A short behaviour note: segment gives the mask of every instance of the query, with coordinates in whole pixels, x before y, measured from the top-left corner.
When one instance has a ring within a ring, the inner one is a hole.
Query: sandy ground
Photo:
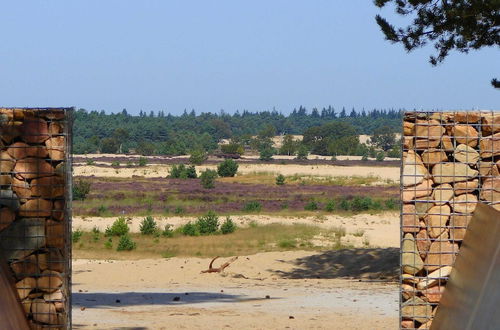
[[[373,282],[338,278],[335,274],[318,271],[315,267],[326,266],[322,264],[297,263],[297,261],[326,257],[313,252],[296,251],[292,252],[273,252],[241,257],[228,267],[224,273],[199,274],[201,270],[208,268],[209,259],[191,258],[179,258],[129,261],[75,260],[73,264],[73,329],[324,329],[398,329],[398,289],[396,283]],[[348,256],[347,259],[356,262],[356,258]],[[215,266],[220,265],[223,261],[215,261]],[[385,251],[372,251],[384,255]]]
[[[398,167],[373,167],[351,166],[313,165],[297,165],[291,164],[287,165],[275,164],[240,164],[237,172],[241,175],[260,172],[266,172],[288,176],[293,175],[308,175],[325,177],[326,176],[370,176],[379,177],[381,181],[386,180],[391,180],[399,183],[400,171]],[[166,177],[169,175],[170,165],[150,165],[140,168],[120,168],[118,169],[84,165],[84,166],[75,165],[73,169],[73,176],[80,176],[112,177],[123,178],[130,178],[133,176],[142,176],[147,178]],[[216,165],[203,165],[197,167],[198,174],[206,169],[216,169]]]
[[[250,222],[255,222],[262,225],[274,223],[289,224],[308,224],[315,225],[325,228],[329,228],[342,227],[346,229],[347,235],[341,239],[344,244],[350,244],[356,247],[362,247],[366,238],[370,246],[379,247],[395,247],[399,246],[399,216],[395,213],[383,213],[374,215],[366,214],[360,214],[349,217],[345,217],[336,215],[330,215],[322,217],[283,217],[263,215],[254,215],[232,216],[233,221],[239,226],[246,227]],[[85,231],[89,231],[96,227],[103,231],[117,219],[113,217],[73,217],[73,230],[80,229]],[[190,221],[195,221],[196,219],[192,217],[155,217],[155,220],[162,229],[167,224],[171,224],[175,228]],[[140,223],[145,217],[131,217],[128,222],[131,232],[139,232]],[[351,234],[362,231],[363,235],[359,237]]]

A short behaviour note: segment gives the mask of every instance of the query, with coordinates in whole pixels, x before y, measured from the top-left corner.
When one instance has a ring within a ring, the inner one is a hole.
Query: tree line
[[[233,151],[240,153],[249,148],[261,152],[266,150],[270,153],[296,153],[302,149],[302,153],[329,154],[362,154],[367,150],[354,150],[359,147],[358,134],[372,135],[377,131],[399,132],[401,125],[402,111],[393,109],[387,110],[374,109],[370,111],[343,110],[337,111],[330,106],[322,109],[313,108],[309,111],[301,105],[287,116],[275,110],[256,112],[246,111],[229,114],[223,111],[216,113],[204,112],[197,114],[194,109],[177,116],[162,111],[148,113],[141,111],[139,115],[130,115],[125,108],[121,112],[108,114],[103,111],[89,111],[82,109],[75,111],[73,134],[73,151],[77,154],[96,153],[128,153],[133,152],[144,155],[175,155],[190,154],[194,151],[213,152],[218,149],[218,143],[223,139],[231,139],[229,154]],[[294,150],[272,150],[271,138],[276,135],[288,135],[284,145]],[[298,144],[289,137],[293,135],[304,135],[304,142]]]

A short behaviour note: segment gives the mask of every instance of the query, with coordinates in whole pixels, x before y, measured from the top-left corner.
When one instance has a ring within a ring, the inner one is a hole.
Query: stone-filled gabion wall
[[[401,178],[401,197],[402,201],[401,236],[401,329],[429,329],[437,309],[449,275],[465,234],[467,226],[478,201],[484,202],[500,210],[500,112],[490,111],[464,112],[409,112],[405,114],[403,128],[403,154]]]
[[[70,278],[71,274],[70,261],[70,226],[71,178],[70,171],[71,108],[25,109],[0,108],[0,262],[8,264],[12,278],[27,319],[32,329],[70,329]]]

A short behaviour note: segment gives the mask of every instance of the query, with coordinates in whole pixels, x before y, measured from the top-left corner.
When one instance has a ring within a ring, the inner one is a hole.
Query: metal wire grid
[[[401,169],[401,237],[400,328],[409,329],[429,329],[437,309],[456,255],[459,249],[472,213],[478,201],[485,202],[500,210],[500,113],[493,111],[479,112],[407,112],[404,116],[402,150],[405,155]]]
[[[71,271],[70,264],[71,242],[70,238],[71,168],[71,142],[72,108],[26,108],[24,109],[0,109],[1,184],[0,207],[0,262],[7,262],[12,272],[19,298],[32,328],[62,329],[71,327],[70,290],[70,281]]]

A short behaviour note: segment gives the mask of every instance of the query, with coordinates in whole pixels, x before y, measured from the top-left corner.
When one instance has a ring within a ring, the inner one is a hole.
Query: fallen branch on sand
[[[219,256],[213,258],[210,263],[209,265],[209,269],[200,272],[203,273],[211,273],[215,272],[219,273],[221,272],[233,262],[239,258],[237,256],[232,258],[228,261],[217,268],[214,268],[212,267],[215,260],[219,258]]]

